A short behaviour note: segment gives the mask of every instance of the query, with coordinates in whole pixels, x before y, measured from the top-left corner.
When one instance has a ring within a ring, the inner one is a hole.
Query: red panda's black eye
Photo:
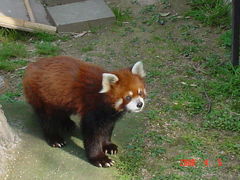
[[[126,98],[125,96],[126,100],[130,101],[132,98],[131,96],[126,96]]]

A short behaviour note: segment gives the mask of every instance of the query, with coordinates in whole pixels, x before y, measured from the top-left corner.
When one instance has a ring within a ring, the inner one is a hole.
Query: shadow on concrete
[[[22,140],[22,142],[16,153],[16,160],[10,163],[10,168],[7,180],[36,179],[52,180],[56,179],[61,180],[80,180],[97,179],[112,180],[119,179],[119,173],[115,167],[107,168],[98,168],[88,163],[85,155],[80,128],[78,127],[73,133],[66,136],[67,145],[61,149],[57,148],[51,148],[45,141],[36,116],[30,106],[23,102],[17,103],[5,104],[1,102],[4,111],[10,125],[19,135]],[[119,154],[121,153],[122,149],[131,139],[136,132],[142,125],[137,116],[133,114],[128,114],[121,120],[117,124],[114,130],[112,139],[119,147]],[[76,122],[79,122],[79,118],[75,117],[72,119]]]
[[[40,126],[39,119],[31,107],[31,106],[24,103],[13,103],[9,104],[3,104],[3,109],[10,125],[11,127],[21,134],[21,133],[28,134],[42,140],[47,144],[44,137],[42,133],[42,130]],[[89,162],[88,161],[85,155],[85,150],[73,141],[72,138],[75,139],[82,141],[82,138],[80,129],[77,125],[77,127],[73,132],[69,133],[65,133],[64,136],[63,136],[67,143],[66,146],[60,149],[87,162]],[[53,147],[47,146],[49,147],[49,149]],[[76,119],[75,122],[76,124]]]

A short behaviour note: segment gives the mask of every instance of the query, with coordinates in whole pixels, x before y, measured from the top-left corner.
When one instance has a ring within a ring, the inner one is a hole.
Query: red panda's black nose
[[[138,102],[137,105],[138,108],[140,108],[144,105],[143,104],[142,102]]]

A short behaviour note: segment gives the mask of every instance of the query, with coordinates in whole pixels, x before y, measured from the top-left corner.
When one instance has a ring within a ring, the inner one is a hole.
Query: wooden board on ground
[[[33,32],[34,31],[45,31],[50,33],[54,33],[56,32],[56,28],[57,27],[48,25],[32,22],[28,21],[11,17],[0,15],[0,26],[13,29],[17,29],[25,31]]]

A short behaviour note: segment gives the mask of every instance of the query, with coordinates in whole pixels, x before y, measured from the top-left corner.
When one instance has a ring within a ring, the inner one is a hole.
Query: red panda
[[[70,114],[79,114],[81,117],[81,128],[83,136],[84,147],[86,152],[86,156],[93,165],[100,167],[108,167],[112,166],[114,162],[105,154],[116,154],[119,148],[111,142],[111,135],[116,122],[125,112],[140,112],[144,106],[144,99],[146,95],[144,80],[145,73],[142,62],[138,62],[131,68],[127,68],[111,72],[109,72],[100,67],[71,57],[62,56],[57,57],[43,58],[29,65],[26,70],[23,80],[23,84],[25,96],[28,102],[34,109],[40,120],[44,136],[49,145],[53,147],[63,147],[66,143],[62,137],[63,132],[75,129],[75,124],[70,118]]]

